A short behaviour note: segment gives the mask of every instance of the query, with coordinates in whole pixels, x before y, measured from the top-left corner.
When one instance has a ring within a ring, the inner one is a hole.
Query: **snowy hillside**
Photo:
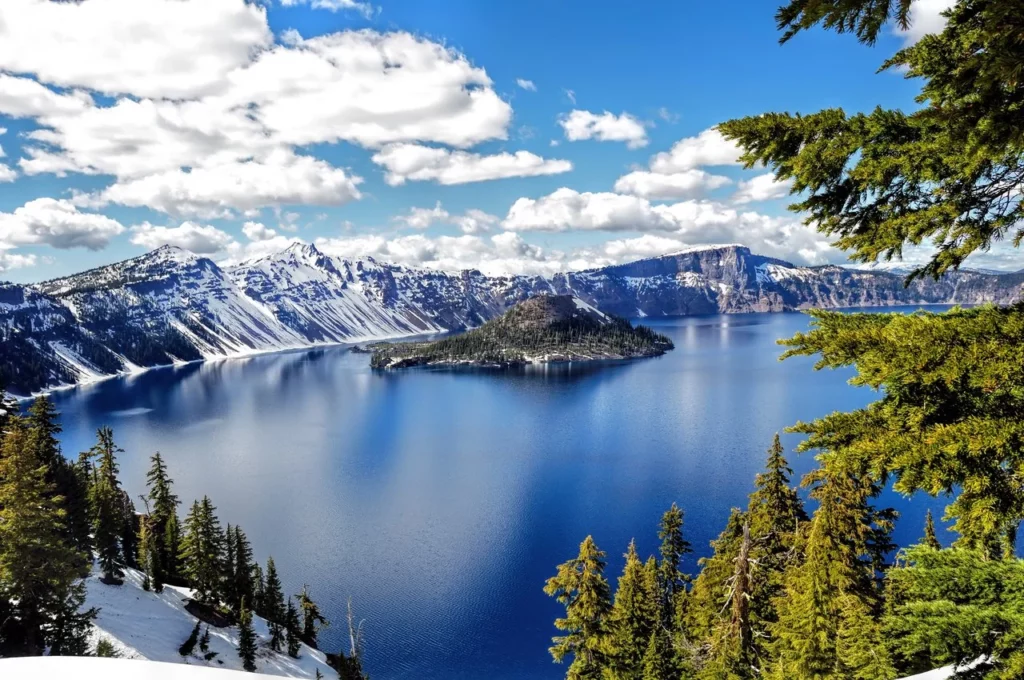
[[[330,257],[311,245],[296,244],[281,252],[229,268],[169,245],[129,260],[34,286],[0,284],[0,376],[14,394],[26,395],[57,386],[82,383],[155,366],[336,343],[384,339],[476,327],[537,294],[572,295],[600,311],[626,317],[700,314],[928,303],[1006,303],[1018,300],[1024,273],[1000,276],[956,271],[939,281],[921,280],[906,288],[900,275],[837,267],[799,267],[734,245],[697,247],[632,263],[544,277],[532,276],[487,277],[478,271],[446,272],[381,263],[371,258],[349,259]]]
[[[110,641],[122,659],[140,659],[242,671],[242,662],[237,653],[238,627],[218,628],[210,626],[210,652],[217,652],[212,660],[206,662],[197,645],[194,655],[187,658],[179,657],[178,650],[194,628],[197,619],[185,610],[185,601],[191,593],[187,589],[168,586],[159,594],[142,589],[143,574],[128,568],[123,585],[117,586],[103,584],[95,572],[87,581],[87,607],[99,608],[92,639],[93,645],[102,637]],[[326,678],[336,677],[337,673],[327,664],[324,654],[303,644],[298,659],[270,650],[268,645],[269,633],[266,620],[253,615],[253,627],[258,639],[257,672],[272,675],[314,679],[317,669]],[[4,672],[4,662],[0,662],[0,677],[11,677]],[[174,676],[205,680],[205,676]],[[151,677],[147,669],[145,676],[137,675],[132,677]],[[41,677],[34,674],[25,677]]]

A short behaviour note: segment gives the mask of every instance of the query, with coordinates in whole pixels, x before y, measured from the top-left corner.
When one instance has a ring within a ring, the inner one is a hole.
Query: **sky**
[[[475,268],[490,274],[547,274],[656,256],[697,244],[734,243],[800,264],[843,262],[846,257],[787,208],[793,196],[763,168],[740,168],[737,149],[713,128],[723,120],[770,111],[811,112],[831,106],[861,112],[879,106],[912,109],[920,84],[877,68],[894,50],[941,26],[945,0],[916,0],[911,31],[886,34],[871,48],[848,37],[814,29],[780,47],[770,5],[754,0],[719,3],[589,0],[85,0],[79,3],[3,0],[0,9],[0,279],[36,282],[131,257],[167,243],[228,264],[281,251],[295,241],[313,243],[329,254],[452,270]],[[1015,250],[998,248],[971,264],[1013,270],[1024,266]]]

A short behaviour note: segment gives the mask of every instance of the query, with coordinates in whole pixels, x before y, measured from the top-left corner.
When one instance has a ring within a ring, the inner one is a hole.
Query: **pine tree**
[[[223,562],[221,566],[221,574],[223,601],[233,608],[241,600],[236,590],[237,580],[235,570],[237,561],[235,553],[237,545],[234,534],[234,528],[229,522],[224,533],[224,543]]]
[[[179,648],[178,652],[180,656],[187,657],[192,654],[200,636],[201,622],[197,620],[190,634]]]
[[[49,646],[49,656],[86,656],[89,650],[89,637],[92,630],[92,625],[98,613],[98,609],[94,608],[85,609],[86,593],[85,583],[80,580],[73,583],[67,590],[62,598],[56,601],[52,621],[47,627],[47,639]]]
[[[138,568],[138,535],[140,530],[139,523],[134,504],[127,492],[120,490],[121,519],[122,527],[121,542],[123,558],[126,566],[133,568]]]
[[[239,657],[242,661],[243,669],[248,672],[256,672],[255,658],[256,654],[256,639],[252,624],[252,614],[246,607],[245,601],[241,601],[239,609],[239,640],[238,653]]]
[[[665,602],[664,610],[669,617],[675,614],[681,605],[681,599],[686,593],[686,588],[690,582],[690,576],[681,572],[681,563],[685,555],[692,552],[691,545],[683,537],[683,512],[674,502],[670,509],[664,513],[658,535],[662,542],[660,549],[661,559],[660,566]]]
[[[610,619],[610,644],[614,654],[615,676],[624,680],[639,679],[643,671],[642,664],[653,630],[661,624],[661,611],[658,592],[649,593],[644,563],[640,561],[636,551],[635,542],[631,541],[628,548],[623,573],[619,578]],[[659,584],[653,584],[656,590]]]
[[[879,493],[879,487],[864,476],[826,474],[819,470],[808,478],[817,485],[811,494],[821,503],[814,515],[804,549],[805,562],[787,572],[785,596],[779,599],[778,621],[773,627],[773,678],[810,677],[826,679],[867,678],[869,673],[874,680],[886,680],[895,676],[893,669],[882,660],[871,659],[869,666],[862,655],[842,656],[852,649],[849,644],[855,636],[873,643],[879,641],[879,595],[875,583],[877,546],[885,543],[877,534],[891,529],[884,516],[870,505],[870,499]]]
[[[268,622],[271,635],[270,646],[275,651],[281,651],[284,639],[285,606],[282,586],[278,576],[275,564],[272,557],[268,557],[266,571],[266,578],[263,595],[264,617]]]
[[[140,553],[148,582],[156,593],[162,592],[165,578],[160,561],[162,551],[154,528],[155,522],[151,515],[140,519],[140,535],[139,539]]]
[[[256,602],[257,593],[254,580],[254,571],[259,567],[253,563],[253,553],[250,545],[240,526],[236,525],[234,529],[234,547],[235,567],[233,571],[235,580],[233,591],[237,599],[233,606],[239,607],[242,600],[249,602]]]
[[[608,631],[612,609],[609,586],[603,574],[605,566],[605,553],[599,550],[589,535],[581,544],[579,554],[576,558],[559,565],[557,574],[546,581],[544,592],[566,607],[566,616],[555,621],[555,626],[567,634],[554,638],[550,651],[556,662],[561,662],[571,653],[573,659],[566,676],[569,680],[581,680],[600,677],[609,664],[609,636]]]
[[[318,606],[311,598],[309,594],[307,585],[303,585],[301,592],[297,596],[300,609],[302,613],[302,639],[306,644],[315,649],[317,648],[317,639],[319,627],[327,627],[329,624],[325,617],[322,615]]]
[[[205,653],[209,651],[210,637],[209,626],[208,624],[199,639],[199,647],[201,651]]]
[[[712,639],[715,631],[725,625],[724,613],[728,611],[729,583],[735,571],[735,560],[739,554],[744,525],[747,521],[745,513],[733,508],[725,528],[715,540],[711,541],[712,555],[699,560],[700,572],[694,583],[687,608],[685,624],[687,639],[696,642],[703,642]],[[700,653],[692,661],[698,668],[704,665],[709,652],[713,649],[695,650]]]
[[[258,563],[253,563],[252,569],[254,598],[254,610],[257,615],[266,618],[266,588],[264,574],[262,569]]]
[[[151,457],[151,465],[147,475],[148,500],[151,508],[150,514],[154,521],[153,534],[161,538],[159,561],[169,577],[176,575],[176,565],[180,539],[177,535],[177,510],[179,500],[172,490],[172,482],[161,454],[157,452]]]
[[[287,654],[293,658],[297,658],[300,650],[300,633],[299,628],[300,624],[296,607],[294,605],[292,598],[288,598],[285,619]]]
[[[663,627],[658,625],[652,633],[643,658],[641,680],[676,680],[681,677],[675,661],[670,637]]]
[[[116,460],[116,453],[124,452],[114,444],[112,429],[104,427],[97,431],[97,443],[90,452],[90,456],[99,460],[94,469],[94,480],[90,489],[90,504],[92,509],[94,542],[105,581],[110,584],[120,583],[123,561],[120,539],[123,533],[123,507]]]
[[[933,517],[930,509],[926,512],[925,529],[925,535],[921,542],[923,544],[933,549],[938,550],[942,548],[941,544],[937,538],[935,528]]]
[[[36,457],[23,420],[9,416],[0,451],[0,590],[0,599],[9,606],[5,630],[18,629],[16,645],[22,655],[38,655],[53,641],[50,629],[55,618],[67,615],[67,604],[73,595],[76,582],[86,574],[80,554],[67,542],[64,532],[66,517],[52,486],[46,483],[46,468]],[[5,647],[12,642],[7,638]],[[6,638],[16,637],[5,633]]]
[[[223,560],[223,548],[224,538],[215,514],[215,508],[208,497],[204,496],[203,500],[194,502],[191,510],[185,522],[185,535],[181,543],[181,551],[179,557],[183,572],[199,601],[211,604],[218,604],[222,589],[221,579]]]

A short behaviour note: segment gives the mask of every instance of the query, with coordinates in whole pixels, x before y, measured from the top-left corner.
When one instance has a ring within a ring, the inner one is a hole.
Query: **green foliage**
[[[140,533],[139,542],[141,556],[147,579],[146,583],[152,586],[153,590],[158,593],[162,592],[165,578],[161,562],[162,549],[155,530],[156,523],[151,514],[140,521]]]
[[[233,538],[229,532],[228,539],[234,543],[234,553],[235,563],[233,571],[234,585],[231,591],[237,599],[232,605],[237,611],[242,601],[251,602],[256,602],[257,592],[255,582],[255,571],[259,567],[253,563],[253,552],[248,540],[240,526],[235,525]]]
[[[308,591],[308,586],[303,585],[302,591],[297,595],[299,606],[302,613],[302,640],[308,645],[317,649],[317,641],[318,629],[329,625],[328,621],[321,613],[319,607],[311,598]]]
[[[616,678],[627,680],[640,678],[643,671],[643,660],[651,639],[652,632],[661,626],[663,617],[661,612],[662,594],[659,582],[656,563],[651,562],[649,569],[639,560],[634,541],[630,541],[623,572],[619,578],[609,622],[610,650],[614,656],[613,666]]]
[[[39,655],[49,644],[74,644],[69,640],[68,603],[76,594],[75,585],[85,574],[85,560],[67,541],[65,515],[60,498],[46,479],[47,467],[37,459],[28,428],[22,418],[9,418],[0,451],[0,601],[6,604],[3,619],[0,623],[0,650],[6,654]]]
[[[178,652],[180,656],[187,657],[192,654],[200,636],[201,621],[197,620],[190,634],[179,648]]]
[[[663,592],[663,600],[664,622],[667,623],[673,614],[681,604],[681,599],[685,596],[687,587],[691,580],[690,575],[682,572],[680,566],[684,556],[692,552],[691,544],[683,537],[683,511],[674,503],[662,517],[658,535],[661,540],[659,569]]]
[[[100,638],[97,642],[94,654],[96,657],[109,658],[119,658],[120,655],[108,638]]]
[[[74,582],[67,590],[62,599],[57,602],[48,636],[50,656],[87,656],[89,651],[89,634],[92,628],[92,624],[98,613],[96,608],[85,609],[86,591],[84,582],[79,580]]]
[[[929,509],[926,514],[925,533],[922,544],[927,546],[933,549],[938,550],[942,548],[941,544],[937,538],[932,514]]]
[[[286,640],[287,654],[293,658],[298,658],[301,644],[299,627],[300,627],[298,612],[293,602],[292,598],[288,598],[285,617]]]
[[[1024,410],[1024,364],[1019,360],[1024,348],[1024,305],[1005,308],[985,307],[941,313],[889,314],[848,314],[812,311],[812,330],[784,342],[790,347],[785,356],[818,355],[817,369],[853,366],[858,370],[850,383],[880,390],[883,397],[866,407],[847,413],[837,412],[792,429],[809,435],[798,450],[822,449],[830,452],[822,463],[835,472],[867,470],[878,479],[894,478],[894,489],[907,495],[921,490],[932,495],[949,494],[956,498],[946,511],[963,543],[977,548],[1000,541],[1024,514],[1024,489],[1013,471],[1024,465],[1024,423],[1018,415]]]
[[[1019,188],[1024,180],[1024,127],[1019,122],[1024,106],[1024,83],[1022,79],[1024,15],[1017,3],[1003,0],[960,0],[948,11],[945,29],[897,52],[882,68],[904,69],[908,78],[921,78],[920,108],[912,113],[882,109],[849,115],[837,108],[806,115],[771,113],[724,122],[719,129],[746,150],[741,160],[749,167],[761,162],[774,169],[777,179],[793,179],[793,192],[803,195],[791,208],[806,214],[806,222],[837,238],[835,244],[862,262],[901,257],[904,247],[931,241],[937,248],[932,260],[911,275],[938,275],[961,264],[967,256],[1011,235],[1017,244],[1022,234],[1018,226],[1024,214]],[[900,10],[893,12],[893,0],[794,0],[776,16],[787,38],[797,31],[820,22],[829,28],[855,31],[862,40],[872,42],[881,26],[892,17],[905,22],[909,0],[898,0]]]
[[[909,548],[888,575],[891,602],[884,619],[885,633],[892,641],[892,653],[904,671],[917,672],[948,664],[967,665],[980,657],[989,660],[962,676],[990,680],[1000,680],[1023,677],[1024,671],[1024,561],[1015,558],[991,560],[984,552],[965,548],[935,549],[922,545]]]
[[[191,510],[185,521],[185,534],[181,544],[181,551],[179,557],[183,573],[194,591],[196,599],[204,603],[218,604],[222,593],[222,559],[224,536],[215,513],[215,508],[209,498],[204,496],[203,500],[194,502]]]
[[[547,580],[544,592],[566,607],[566,616],[555,620],[555,626],[566,634],[554,638],[550,651],[556,662],[561,662],[571,654],[574,658],[565,676],[570,680],[581,680],[600,677],[609,660],[609,628],[612,609],[609,585],[603,574],[605,566],[605,553],[599,549],[590,535],[581,543],[578,557],[559,565],[557,574]]]
[[[252,614],[246,607],[246,603],[244,600],[240,603],[239,610],[239,638],[238,655],[242,659],[243,669],[248,672],[255,672],[256,668],[255,660],[256,650],[256,640],[255,633],[252,626]]]
[[[124,557],[122,551],[121,540],[124,534],[124,504],[118,476],[119,471],[116,460],[116,454],[124,452],[114,442],[112,429],[104,427],[97,431],[97,442],[90,451],[90,458],[97,459],[90,488],[90,503],[92,514],[94,544],[105,579],[108,583],[116,583],[123,574]]]
[[[167,468],[160,453],[156,452],[151,459],[151,466],[147,474],[148,500],[150,507],[150,516],[153,522],[152,531],[157,541],[158,561],[167,579],[177,575],[177,556],[180,549],[177,522],[177,508],[179,500],[172,490],[172,481],[169,476]]]
[[[283,591],[273,558],[268,556],[262,603],[263,610],[261,614],[268,622],[271,635],[270,646],[275,651],[279,651],[283,648],[285,633],[284,628],[286,613]]]

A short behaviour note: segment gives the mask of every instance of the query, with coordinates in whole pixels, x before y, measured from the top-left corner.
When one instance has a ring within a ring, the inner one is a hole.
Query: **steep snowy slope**
[[[192,631],[197,619],[185,610],[184,603],[191,593],[187,589],[168,586],[159,594],[142,590],[142,575],[139,571],[128,569],[123,586],[105,585],[94,573],[87,581],[87,606],[100,608],[92,637],[94,642],[102,638],[110,641],[122,659],[142,659],[222,669],[242,670],[242,663],[237,653],[238,627],[218,628],[210,626],[210,652],[216,652],[216,656],[207,662],[197,646],[193,656],[182,658],[177,651]],[[314,678],[318,669],[325,678],[336,677],[337,673],[327,665],[324,653],[302,644],[297,660],[269,648],[269,632],[265,620],[254,615],[253,626],[258,639],[257,672],[273,675],[303,678]],[[0,665],[0,677],[8,677]]]
[[[700,314],[928,303],[1007,303],[1019,300],[1024,274],[993,275],[967,271],[950,273],[940,281],[922,280],[904,288],[902,275],[832,266],[803,268],[735,245],[699,247],[631,263],[542,278],[535,276],[488,277],[478,271],[446,272],[381,263],[373,259],[331,258],[310,245],[295,245],[280,253],[229,268],[175,247],[164,247],[134,259],[30,287],[0,284],[0,377],[16,395],[154,366],[332,343],[380,339],[474,327],[537,294],[573,295],[602,311],[626,317]]]

